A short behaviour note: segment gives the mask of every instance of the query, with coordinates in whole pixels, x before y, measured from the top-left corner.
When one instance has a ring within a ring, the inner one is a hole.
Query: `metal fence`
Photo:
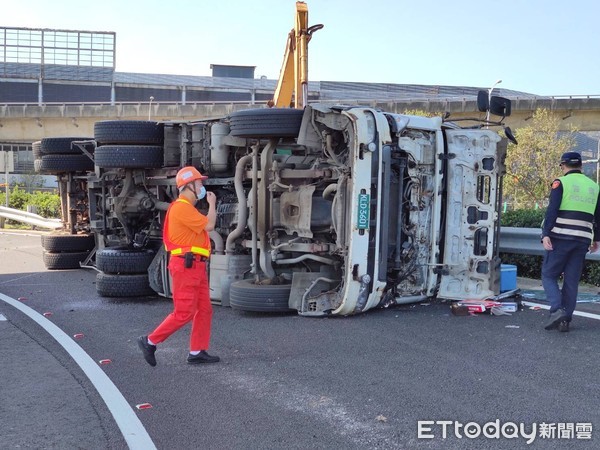
[[[541,241],[541,229],[535,228],[501,227],[500,238],[500,251],[504,253],[532,255],[544,255],[544,250]],[[589,253],[585,256],[587,260],[600,261],[600,253]]]

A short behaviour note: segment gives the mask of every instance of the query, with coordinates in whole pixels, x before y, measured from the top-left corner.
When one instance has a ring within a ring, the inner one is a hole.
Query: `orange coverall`
[[[185,260],[183,255],[190,247],[197,247],[208,250],[209,255],[211,246],[208,232],[204,229],[208,222],[207,217],[202,214],[182,196],[172,203],[167,212],[163,234],[163,241],[169,251],[175,248],[183,248],[184,252],[180,257],[171,254],[168,267],[172,278],[172,289],[174,309],[148,337],[153,344],[158,344],[192,320],[192,328],[190,338],[190,351],[208,350],[210,338],[212,315],[212,306],[210,301],[209,288],[205,258],[196,254],[191,268],[185,268]]]

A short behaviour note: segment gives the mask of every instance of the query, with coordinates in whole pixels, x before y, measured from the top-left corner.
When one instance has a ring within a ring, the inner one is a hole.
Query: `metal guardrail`
[[[59,219],[47,219],[35,214],[15,209],[0,206],[0,217],[11,220],[24,222],[37,227],[50,229],[54,229],[54,230],[63,228],[63,222]]]
[[[540,241],[541,230],[537,228],[501,227],[500,236],[500,251],[504,253],[532,255],[543,256],[544,250]],[[43,228],[56,229],[61,229],[63,225],[60,219],[46,219],[36,214],[10,208],[0,206],[0,216],[10,220],[20,221]],[[585,256],[587,260],[600,261],[600,252],[589,253]]]
[[[118,106],[131,105],[170,106],[183,105],[188,106],[199,105],[203,106],[210,105],[239,105],[250,104],[263,105],[267,103],[267,100],[248,100],[235,100],[181,101],[160,101],[156,100],[150,101],[100,101],[50,102],[1,102],[0,106],[5,107],[50,106]],[[466,100],[475,101],[476,95],[454,95],[438,96],[416,95],[412,94],[407,94],[377,97],[371,96],[363,98],[359,97],[353,98],[346,95],[342,95],[343,98],[324,98],[309,100],[309,103],[356,102],[389,102],[397,101],[401,102],[420,101],[449,101],[453,102]],[[528,96],[509,95],[510,100],[581,100],[600,99],[600,95],[563,95],[545,96],[532,94]]]
[[[535,228],[501,227],[500,236],[500,251],[505,253],[535,255],[543,256],[544,250],[541,241],[541,229]],[[585,260],[600,261],[600,252],[588,253]]]
[[[239,105],[249,105],[247,104],[263,105],[267,105],[267,100],[223,100],[221,101],[132,101],[116,101],[112,102],[108,101],[99,102],[89,101],[65,102],[4,102],[0,103],[0,107],[6,108],[11,107],[33,107],[56,106],[60,107],[75,106],[81,107],[86,106],[112,107],[135,106],[148,106],[152,107],[161,106],[188,106]]]
[[[545,253],[540,241],[541,229],[537,228],[501,227],[500,236],[500,252],[514,254],[536,255],[541,256]],[[63,225],[60,219],[46,219],[36,214],[0,206],[0,216],[10,220],[20,221],[43,228],[54,229],[61,229]],[[600,261],[600,252],[586,254],[586,260]]]

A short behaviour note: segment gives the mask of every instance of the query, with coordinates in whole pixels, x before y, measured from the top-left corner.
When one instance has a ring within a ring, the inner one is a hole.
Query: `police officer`
[[[550,307],[548,320],[545,325],[546,330],[558,329],[563,332],[569,331],[569,327],[576,305],[579,282],[588,250],[595,253],[600,243],[600,206],[598,185],[581,172],[582,162],[580,154],[576,152],[567,152],[562,155],[560,165],[563,175],[553,181],[547,210],[542,228],[542,242],[545,252],[542,268],[542,282]],[[563,283],[561,290],[558,285],[558,279],[563,273]]]
[[[209,355],[207,351],[209,346],[212,315],[212,306],[210,302],[206,263],[210,255],[211,245],[208,233],[214,229],[216,220],[216,196],[211,192],[207,192],[201,181],[207,178],[193,167],[189,166],[181,169],[176,176],[176,183],[180,196],[169,206],[163,226],[163,242],[170,255],[168,268],[172,279],[172,290],[174,309],[150,335],[139,337],[138,343],[146,361],[152,366],[156,365],[155,351],[158,345],[191,320],[190,351],[186,361],[191,364],[214,363],[220,360],[218,356]],[[206,197],[209,207],[206,217],[195,208],[196,202]]]

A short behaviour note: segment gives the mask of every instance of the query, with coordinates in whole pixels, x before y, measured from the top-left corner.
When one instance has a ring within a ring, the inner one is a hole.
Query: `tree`
[[[571,128],[570,133],[558,133],[560,118],[546,109],[537,109],[533,115],[530,126],[517,129],[515,135],[519,145],[509,144],[506,159],[506,173],[503,186],[505,200],[530,207],[535,203],[544,203],[547,199],[552,181],[561,174],[558,166],[562,154],[570,150],[576,144],[573,134],[578,130]]]
[[[428,117],[430,118],[435,117],[441,117],[445,114],[444,113],[435,111],[431,112],[419,109],[405,109],[401,114],[410,115]]]
[[[25,174],[21,174],[20,178],[17,184],[19,184],[23,186],[27,192],[31,193],[36,189],[41,188],[44,184],[44,180],[42,176],[38,173],[30,172]]]

